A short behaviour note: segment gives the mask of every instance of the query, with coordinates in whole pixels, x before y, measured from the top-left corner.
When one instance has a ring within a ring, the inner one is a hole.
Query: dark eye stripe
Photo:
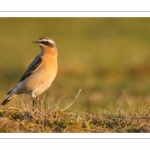
[[[40,43],[44,44],[45,45],[52,45],[47,41],[41,41]]]

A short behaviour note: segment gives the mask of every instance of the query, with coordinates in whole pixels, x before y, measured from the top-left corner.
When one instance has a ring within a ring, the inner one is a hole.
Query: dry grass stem
[[[83,88],[79,89],[78,93],[75,98],[72,102],[73,103],[71,103],[65,108],[60,111],[63,111],[69,108],[76,100],[80,93],[82,89]]]
[[[66,95],[64,96],[60,99],[58,101],[56,105],[54,110],[56,111],[58,109],[59,105],[62,100],[63,99],[68,95]]]

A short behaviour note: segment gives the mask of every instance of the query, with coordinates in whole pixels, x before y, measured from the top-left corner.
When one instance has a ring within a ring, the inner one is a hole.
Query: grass
[[[22,132],[26,132],[26,133],[30,132],[37,133],[37,132],[42,133],[76,133],[91,133],[109,132],[113,133],[117,132],[126,133],[126,132],[131,133],[136,132],[141,133],[150,132],[149,109],[143,115],[133,114],[129,115],[129,114],[125,116],[120,113],[116,114],[115,116],[113,115],[107,114],[107,112],[104,112],[103,115],[89,113],[85,112],[86,113],[79,114],[75,111],[70,112],[66,112],[57,110],[50,109],[44,110],[46,109],[35,109],[31,111],[31,107],[24,107],[27,109],[19,109],[12,107],[11,107],[7,109],[1,109],[0,112],[0,132]]]
[[[54,39],[58,47],[59,57],[58,56],[59,67],[57,76],[51,87],[47,90],[42,112],[44,117],[47,113],[50,121],[55,119],[56,123],[52,128],[46,124],[44,129],[42,124],[36,122],[34,118],[42,113],[38,109],[36,114],[28,109],[26,111],[22,110],[22,104],[29,104],[30,98],[25,95],[23,103],[21,95],[9,102],[7,106],[1,109],[1,122],[11,122],[10,125],[16,123],[19,127],[15,130],[12,126],[12,130],[8,128],[4,130],[1,124],[1,132],[149,132],[149,123],[148,119],[149,115],[150,97],[149,90],[150,92],[150,50],[149,52],[150,45],[149,41],[150,35],[150,18],[0,18],[0,42],[0,99],[1,103],[5,97],[6,93],[14,87],[33,58],[38,54],[40,50],[37,45],[32,44],[32,41],[44,36],[48,36]],[[27,113],[33,119],[29,120],[18,118],[17,121],[12,118],[8,108],[15,108],[14,113],[20,113],[23,117]],[[65,118],[68,114],[69,121],[71,117],[73,124],[70,128],[68,123],[64,129],[56,130],[59,123],[57,121],[65,123]],[[65,112],[60,111],[69,105],[74,99],[81,87],[82,90],[76,101]],[[25,123],[29,130],[19,128],[20,123]],[[52,110],[60,99],[59,110]],[[97,126],[91,121],[93,116],[99,122]],[[83,129],[84,123],[88,125]],[[75,116],[79,116],[80,119],[78,120]],[[57,114],[57,118],[52,118]],[[27,126],[31,123],[32,127]],[[51,105],[50,109],[47,108]]]

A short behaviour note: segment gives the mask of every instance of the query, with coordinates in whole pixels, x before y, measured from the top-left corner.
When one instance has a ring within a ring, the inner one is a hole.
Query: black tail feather
[[[7,98],[9,99],[5,99],[2,103],[1,105],[4,105],[8,103],[11,99],[12,98]]]

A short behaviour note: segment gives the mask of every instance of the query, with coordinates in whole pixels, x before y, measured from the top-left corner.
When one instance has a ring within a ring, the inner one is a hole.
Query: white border
[[[150,17],[150,11],[27,11],[0,11],[0,17]]]
[[[0,133],[0,139],[31,139],[150,139],[150,134],[148,133],[143,133],[145,134],[139,133],[6,133]]]
[[[5,0],[1,2],[0,9],[2,11],[149,11],[149,1],[147,0],[70,0],[72,1],[66,0],[52,0],[54,1],[46,0],[34,0],[30,1],[20,0]]]

